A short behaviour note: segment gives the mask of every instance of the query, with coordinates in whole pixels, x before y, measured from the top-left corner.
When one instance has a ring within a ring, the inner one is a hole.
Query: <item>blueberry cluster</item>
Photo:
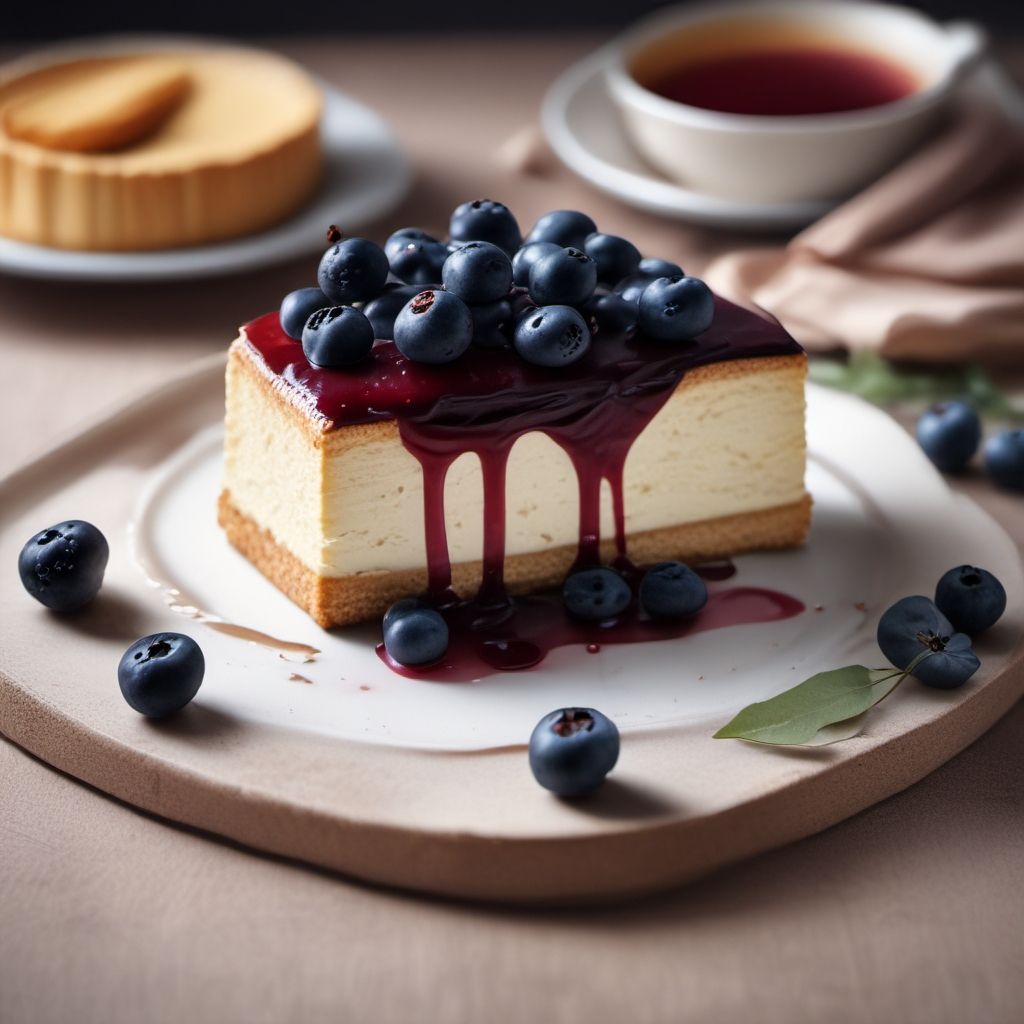
[[[383,616],[382,625],[384,646],[392,660],[407,667],[428,667],[439,662],[448,650],[449,629],[442,615],[421,598],[405,598],[394,603]],[[650,567],[640,579],[637,595],[638,606],[650,619],[660,622],[674,622],[693,617],[705,606],[708,597],[705,582],[695,571],[679,561],[665,561]],[[610,567],[599,566],[575,571],[566,578],[562,593],[563,606],[571,617],[582,621],[607,622],[618,619],[635,601],[631,584],[622,574]]]
[[[679,561],[665,561],[654,565],[646,571],[640,581],[637,597],[640,608],[650,619],[661,622],[677,622],[694,616],[705,606],[708,596],[704,580],[692,569]],[[633,601],[632,588],[624,576],[611,567],[601,567],[573,571],[564,583],[562,598],[566,609],[573,618],[597,622],[615,619],[626,611]]]
[[[881,617],[877,630],[877,643],[884,654],[895,667],[908,671],[924,684],[933,688],[950,689],[963,685],[980,667],[980,662],[973,649],[972,638],[993,626],[1006,608],[1006,592],[999,580],[989,571],[975,566],[963,565],[947,571],[938,582],[933,600],[921,595],[905,597],[895,603]]]
[[[933,404],[919,418],[916,431],[918,441],[927,456],[941,472],[954,473],[963,471],[976,453],[982,441],[982,424],[979,415],[971,405],[962,401],[947,401]],[[983,451],[985,469],[996,484],[1009,491],[1024,492],[1024,430],[1016,429],[996,433],[986,441]]]
[[[34,535],[23,546],[18,559],[19,576],[27,593],[53,612],[64,614],[77,612],[96,599],[101,589],[109,556],[109,544],[103,533],[91,523],[79,520],[65,520]],[[166,717],[187,705],[197,693],[205,671],[205,662],[199,646],[190,637],[176,633],[159,633],[139,639],[129,647],[121,659],[117,672],[119,686],[126,701],[133,709],[148,717]]]
[[[626,336],[638,330],[661,343],[684,343],[709,328],[715,311],[712,292],[701,280],[686,276],[678,265],[661,259],[645,259],[627,239],[599,232],[591,217],[577,211],[559,210],[543,215],[524,239],[514,214],[501,202],[485,199],[460,204],[451,214],[448,241],[442,241],[415,227],[394,231],[382,248],[364,238],[342,238],[334,227],[318,270],[318,288],[304,288],[287,295],[280,306],[280,326],[289,337],[301,341],[307,360],[320,368],[343,369],[367,356],[375,338],[390,338],[407,359],[428,364],[446,364],[459,358],[471,346],[489,349],[513,348],[527,363],[552,368],[570,365],[585,355],[595,334],[604,331]]]
[[[538,784],[562,797],[581,797],[595,790],[615,765],[619,751],[619,732],[612,721],[592,708],[563,708],[546,715],[536,726],[529,743],[529,764]],[[427,669],[443,660],[448,648],[449,630],[443,615],[420,598],[405,598],[390,606],[382,621],[384,647],[392,660],[403,666]],[[709,596],[702,577],[681,562],[666,561],[652,566],[641,577],[635,598],[640,610],[653,621],[670,622],[691,618],[703,608]],[[575,619],[610,624],[634,605],[634,589],[624,575],[610,567],[600,566],[571,572],[563,585],[562,598],[567,614]]]

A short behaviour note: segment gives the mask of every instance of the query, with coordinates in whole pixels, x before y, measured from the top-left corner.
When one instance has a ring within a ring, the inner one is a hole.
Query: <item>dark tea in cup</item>
[[[745,115],[780,116],[827,114],[872,108],[897,101],[915,92],[921,85],[914,72],[885,55],[796,27],[745,23],[705,27],[665,38],[635,59],[631,72],[640,85],[665,98],[703,109]]]

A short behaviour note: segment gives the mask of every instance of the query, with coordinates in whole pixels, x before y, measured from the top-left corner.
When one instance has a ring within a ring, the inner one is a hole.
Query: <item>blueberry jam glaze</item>
[[[804,610],[799,601],[774,592],[740,587],[713,593],[705,610],[695,620],[675,626],[656,625],[629,612],[615,626],[572,623],[549,597],[509,600],[504,588],[506,464],[514,443],[525,433],[543,431],[565,450],[574,465],[579,491],[578,567],[600,564],[600,498],[602,481],[608,480],[612,497],[615,549],[620,567],[632,573],[627,559],[623,479],[624,464],[633,443],[669,398],[687,370],[726,360],[799,355],[802,350],[783,328],[717,297],[713,327],[689,343],[665,345],[640,336],[597,334],[586,356],[572,365],[553,370],[528,364],[512,351],[471,348],[455,363],[437,366],[409,362],[389,340],[378,340],[367,360],[338,372],[309,365],[299,345],[283,332],[276,312],[249,323],[244,331],[251,354],[289,387],[292,399],[328,429],[388,419],[396,419],[404,446],[422,465],[424,488],[424,523],[430,599],[447,618],[453,635],[449,655],[437,666],[412,670],[391,665],[403,674],[450,680],[476,678],[489,672],[533,667],[551,648],[568,644],[641,642],[735,624],[788,618]],[[459,601],[451,591],[451,570],[444,519],[444,485],[448,468],[466,451],[480,457],[484,500],[483,583],[473,601]],[[512,302],[521,308],[526,300],[520,293]]]
[[[406,677],[444,683],[470,682],[498,672],[521,671],[538,666],[553,649],[574,644],[595,655],[606,645],[641,643],[674,639],[731,626],[779,621],[800,615],[806,608],[800,600],[772,589],[746,586],[709,589],[708,603],[695,618],[671,623],[656,622],[641,615],[634,603],[619,617],[596,623],[573,619],[566,614],[559,593],[510,598],[500,604],[487,604],[478,599],[466,601],[452,600],[438,607],[449,625],[451,639],[447,652],[439,662],[425,667],[405,667],[389,657],[382,643],[376,653],[393,671]]]

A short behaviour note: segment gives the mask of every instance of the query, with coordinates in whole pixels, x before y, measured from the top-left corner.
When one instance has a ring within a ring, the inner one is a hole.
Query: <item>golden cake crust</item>
[[[380,617],[395,600],[427,590],[427,570],[369,573],[343,577],[321,577],[280,544],[268,532],[235,507],[227,490],[219,495],[218,520],[232,545],[277,587],[325,629]],[[811,500],[809,496],[790,505],[628,535],[629,555],[640,565],[674,558],[688,562],[717,559],[749,551],[789,548],[803,543],[810,526]],[[577,554],[576,546],[565,546],[540,552],[508,556],[505,562],[505,583],[510,593],[519,594],[561,585]],[[481,582],[481,561],[452,564],[452,584],[457,593],[472,594]],[[601,555],[609,561],[614,555],[614,542],[603,542]]]

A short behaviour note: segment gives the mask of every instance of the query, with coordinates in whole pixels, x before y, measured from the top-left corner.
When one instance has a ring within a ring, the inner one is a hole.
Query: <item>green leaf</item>
[[[981,367],[975,364],[942,366],[932,366],[892,362],[871,351],[853,352],[843,361],[825,357],[815,357],[810,364],[810,377],[818,383],[850,392],[877,404],[908,402],[924,404],[944,399],[961,398],[968,400],[979,412],[994,419],[1015,420],[1024,417],[1024,406],[1013,396],[1007,395],[996,386]]]
[[[852,718],[825,726],[818,730],[814,737],[799,745],[807,747],[819,747],[829,745],[858,736],[863,730],[869,716],[869,712],[865,712]]]
[[[860,731],[860,723],[851,722],[891,693],[905,676],[904,672],[892,668],[872,670],[860,664],[817,674],[770,699],[744,708],[725,726],[714,734],[714,738],[734,738],[775,745],[821,745],[850,737]],[[819,734],[828,728],[826,734],[819,739]]]

